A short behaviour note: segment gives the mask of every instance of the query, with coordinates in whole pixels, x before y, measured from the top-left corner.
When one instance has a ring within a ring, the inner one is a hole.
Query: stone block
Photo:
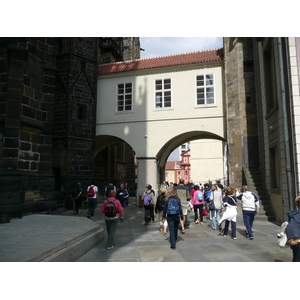
[[[29,161],[20,161],[19,159],[18,164],[18,169],[24,170],[28,170],[30,169],[29,165]]]
[[[9,148],[18,148],[19,146],[19,142],[18,138],[9,138],[5,137],[4,139],[3,146]]]
[[[4,136],[7,137],[19,137],[19,128],[7,127],[5,127],[3,133]]]
[[[27,117],[32,118],[34,119],[35,117],[35,109],[31,107],[23,105],[23,115]]]

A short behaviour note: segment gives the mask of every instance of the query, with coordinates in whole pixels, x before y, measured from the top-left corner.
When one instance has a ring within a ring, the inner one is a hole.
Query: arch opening
[[[186,183],[191,182],[197,183],[201,182],[203,183],[212,180],[220,180],[227,184],[228,179],[227,168],[227,147],[226,140],[220,136],[209,132],[197,131],[190,132],[187,132],[174,137],[163,145],[157,154],[158,162],[158,173],[161,182],[167,179],[172,182],[178,182],[179,178],[184,179]],[[191,144],[190,149],[186,149],[181,152],[184,154],[178,153],[179,161],[175,162],[168,161],[169,156],[175,149],[188,142]]]
[[[106,185],[111,181],[117,188],[121,182],[127,182],[129,187],[130,196],[135,196],[137,177],[137,167],[135,151],[133,149],[128,143],[121,139],[117,137],[106,135],[96,137],[95,145],[94,168],[94,175],[101,193],[104,191]]]

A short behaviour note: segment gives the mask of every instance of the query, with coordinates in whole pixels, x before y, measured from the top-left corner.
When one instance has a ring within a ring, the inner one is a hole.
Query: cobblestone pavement
[[[221,236],[217,230],[212,230],[209,217],[204,217],[204,225],[193,223],[193,213],[190,214],[191,225],[184,235],[179,232],[176,250],[170,249],[169,239],[169,235],[164,235],[159,230],[159,223],[157,222],[147,225],[143,225],[143,220],[144,208],[137,206],[132,200],[130,205],[125,208],[125,213],[124,222],[118,224],[114,242],[114,247],[111,251],[106,249],[107,234],[105,229],[105,237],[103,241],[77,260],[77,262],[291,262],[292,258],[292,253],[290,248],[283,249],[279,248],[276,235],[280,230],[279,225],[268,221],[258,215],[253,226],[254,240],[248,240],[245,234],[245,229],[242,218],[242,213],[238,212],[237,223],[237,240],[233,240],[230,236],[225,237]],[[105,228],[104,215],[100,212],[101,202],[96,209],[96,218],[92,220]],[[85,217],[85,211],[81,211],[81,216]]]

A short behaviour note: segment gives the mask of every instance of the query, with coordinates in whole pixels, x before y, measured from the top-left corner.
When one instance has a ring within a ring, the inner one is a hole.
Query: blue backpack
[[[167,215],[178,215],[180,212],[179,206],[175,198],[170,198],[168,202]]]
[[[197,198],[199,201],[203,201],[203,195],[201,191],[197,191]]]

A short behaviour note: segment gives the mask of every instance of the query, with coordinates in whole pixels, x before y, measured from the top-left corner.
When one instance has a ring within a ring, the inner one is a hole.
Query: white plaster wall
[[[165,143],[178,135],[186,132],[195,130],[212,132],[224,138],[223,113],[223,98],[222,63],[212,63],[212,64],[192,66],[184,66],[160,70],[150,70],[109,75],[99,75],[98,82],[97,124],[96,135],[111,135],[119,137],[129,143],[136,152],[137,156],[150,157],[154,157]],[[216,105],[204,107],[196,107],[196,75],[207,74],[215,73],[215,89]],[[172,82],[172,109],[155,109],[155,79],[171,78]],[[133,82],[133,112],[116,113],[116,87],[118,83],[126,83]]]
[[[210,179],[214,184],[216,180],[221,180],[222,183],[224,179],[224,170],[223,145],[222,141],[202,139],[204,140],[191,141],[191,155],[190,159],[191,165],[191,178],[194,183],[207,183]]]

